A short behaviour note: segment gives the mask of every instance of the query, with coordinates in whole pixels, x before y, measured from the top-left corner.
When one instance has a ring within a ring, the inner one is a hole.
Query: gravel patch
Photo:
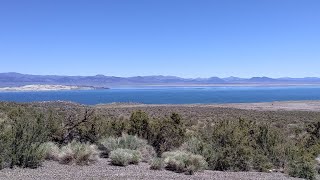
[[[231,180],[292,180],[297,178],[291,178],[284,174],[278,173],[243,172],[229,172],[209,171],[199,172],[192,176],[188,175],[180,174],[165,170],[159,171],[150,170],[149,165],[145,163],[141,163],[138,165],[131,165],[126,167],[110,166],[110,160],[106,159],[101,159],[93,165],[89,166],[63,165],[50,161],[45,162],[42,167],[35,169],[23,169],[19,168],[9,169],[4,169],[0,171],[0,179],[3,180],[61,180],[59,179],[68,180],[102,180],[135,179],[158,180],[163,180],[178,179],[185,180],[192,179],[200,180],[205,179],[218,180],[222,180],[226,179]]]

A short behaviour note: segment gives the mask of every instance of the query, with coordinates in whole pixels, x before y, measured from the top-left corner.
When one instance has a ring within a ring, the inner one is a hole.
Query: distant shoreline
[[[131,84],[123,85],[119,85],[108,87],[85,86],[71,85],[61,85],[39,84],[34,84],[21,86],[7,87],[0,87],[0,92],[17,92],[50,91],[54,91],[77,90],[91,90],[112,89],[122,89],[122,88],[126,89],[145,88],[162,88],[166,87],[175,88],[180,88],[184,87],[188,88],[215,87],[320,87],[320,84],[271,84],[249,83],[244,83],[246,84],[238,83],[227,84],[221,83],[223,84],[141,84],[129,85]]]
[[[117,87],[284,87],[307,86],[320,86],[320,84],[298,84],[300,83],[294,84],[271,84],[253,83],[252,84],[248,83],[243,84],[241,83],[233,83],[231,84],[223,83],[221,84],[158,84],[140,85],[131,85],[133,86],[128,85],[116,86]]]
[[[0,92],[21,92],[36,91],[34,92],[41,91],[55,91],[72,90],[85,90],[104,89],[109,89],[107,88],[98,87],[88,86],[76,86],[58,85],[24,85],[26,86],[12,87],[6,87],[0,88]]]

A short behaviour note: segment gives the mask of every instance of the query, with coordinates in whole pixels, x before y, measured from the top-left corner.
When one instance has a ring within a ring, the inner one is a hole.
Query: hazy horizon
[[[270,78],[274,79],[289,78],[295,79],[295,78],[299,79],[306,78],[320,78],[320,77],[287,77],[289,76],[283,77],[279,77],[261,76],[244,77],[234,76],[232,75],[224,77],[214,76],[214,75],[206,77],[185,77],[170,75],[157,74],[143,75],[125,76],[118,76],[101,74],[85,75],[80,75],[74,74],[76,75],[55,74],[32,74],[16,72],[0,72],[0,74],[4,74],[9,73],[7,74],[14,73],[25,75],[45,76],[84,76],[82,77],[90,76],[90,77],[94,76],[98,76],[115,77],[125,78],[136,77],[154,77],[158,76],[169,77],[174,77],[188,79],[192,79],[203,78],[203,79],[215,77],[223,79],[230,78],[239,78],[243,79],[256,78]]]

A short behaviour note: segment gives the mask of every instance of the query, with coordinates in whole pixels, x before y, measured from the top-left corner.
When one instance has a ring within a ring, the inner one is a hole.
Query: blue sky
[[[320,76],[320,0],[314,0],[142,0],[19,0],[0,0],[0,72],[16,72],[34,74],[89,75],[101,74],[120,76],[153,75],[172,75],[184,77],[206,77],[217,76],[222,77],[233,76],[246,77],[259,76],[282,77],[303,77]]]

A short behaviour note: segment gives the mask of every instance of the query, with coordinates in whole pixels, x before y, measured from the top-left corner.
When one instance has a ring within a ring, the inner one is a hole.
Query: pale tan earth
[[[56,85],[24,85],[26,86],[16,87],[8,87],[0,88],[0,91],[49,91],[66,90],[72,90],[89,89],[93,89],[89,87],[74,86]]]
[[[253,103],[242,103],[220,104],[176,104],[178,105],[172,104],[146,104],[124,103],[114,103],[97,105],[97,107],[104,108],[120,108],[141,107],[192,107],[196,108],[200,107],[215,108],[221,107],[219,108],[231,108],[240,109],[251,110],[272,111],[277,111],[281,110],[286,111],[313,111],[320,112],[320,101],[314,100],[316,101],[277,101],[273,102]]]

